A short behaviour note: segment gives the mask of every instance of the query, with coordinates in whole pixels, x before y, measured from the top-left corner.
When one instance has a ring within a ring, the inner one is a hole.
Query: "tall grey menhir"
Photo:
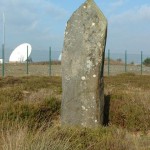
[[[107,21],[105,17],[93,0],[88,0],[78,8],[73,14],[67,23],[65,34],[64,45],[62,57],[62,87],[63,93],[62,97],[61,118],[61,125],[67,125],[79,126],[90,127],[97,126],[103,123],[104,99],[104,77],[103,79],[104,61],[105,50],[107,31]]]

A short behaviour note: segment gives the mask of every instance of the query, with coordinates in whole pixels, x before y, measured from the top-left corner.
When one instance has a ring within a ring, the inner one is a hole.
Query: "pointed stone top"
[[[93,2],[93,0],[87,0],[88,3]]]
[[[95,10],[99,16],[103,18],[104,21],[105,19],[106,23],[107,24],[107,20],[103,13],[97,5],[94,0],[86,0],[84,4],[83,3],[83,8],[93,8],[94,12]]]
[[[94,2],[93,0],[86,0],[85,2],[86,4],[90,4]]]

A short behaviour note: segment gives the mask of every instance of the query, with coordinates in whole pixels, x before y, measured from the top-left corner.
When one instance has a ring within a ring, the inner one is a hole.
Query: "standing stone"
[[[91,127],[96,126],[103,123],[104,96],[104,77],[103,79],[104,59],[105,49],[107,30],[107,21],[105,17],[93,0],[87,0],[84,4],[80,6],[78,10],[75,11],[67,23],[66,31],[65,32],[64,47],[62,55],[62,87],[63,93],[62,97],[61,120],[62,125],[77,125],[87,127]]]

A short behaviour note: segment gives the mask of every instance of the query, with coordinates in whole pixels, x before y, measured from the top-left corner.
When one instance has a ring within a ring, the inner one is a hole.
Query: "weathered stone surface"
[[[62,100],[61,117],[61,121],[62,125],[79,125],[89,127],[98,126],[96,125],[102,124],[103,120],[104,96],[104,85],[103,76],[104,58],[107,29],[107,21],[103,14],[99,9],[93,0],[88,0],[76,11],[75,11],[67,23],[66,31],[65,32],[64,47],[62,57],[62,87],[63,93]]]

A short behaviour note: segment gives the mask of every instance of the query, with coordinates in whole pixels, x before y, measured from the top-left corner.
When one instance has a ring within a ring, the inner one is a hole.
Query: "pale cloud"
[[[127,50],[131,51],[135,51],[142,50],[146,52],[150,51],[149,50],[150,44],[149,40],[150,38],[150,32],[149,28],[150,20],[150,5],[145,4],[143,5],[134,7],[123,12],[119,14],[111,15],[108,20],[109,24],[108,29],[108,46],[117,51],[121,50],[123,46]]]
[[[110,3],[110,6],[114,8],[116,8],[122,6],[124,4],[125,0],[117,0],[115,1]]]
[[[149,20],[150,22],[150,5],[145,5],[141,6],[141,7],[137,12],[137,13],[141,20]]]
[[[36,0],[36,3],[35,0],[30,0],[30,2],[25,1],[21,0],[10,0],[12,1],[6,0],[2,0],[0,3],[0,10],[4,11],[7,17],[8,17],[8,21],[15,24],[19,23],[21,26],[21,22],[22,24],[26,24],[26,22],[30,22],[32,25],[32,22],[34,22],[38,20],[40,20],[45,17],[52,17],[52,19],[60,19],[64,18],[67,14],[67,11],[60,7],[55,5],[52,3],[45,0]]]
[[[66,18],[68,14],[68,12],[60,6],[57,5],[50,1],[44,0],[32,0],[28,1],[20,0],[1,0],[0,3],[0,13],[5,12],[6,20],[6,39],[7,45],[5,45],[9,47],[13,47],[17,44],[15,43],[20,43],[26,41],[28,41],[34,44],[37,44],[33,47],[46,47],[51,43],[49,42],[57,43],[58,46],[62,44],[63,29],[61,34],[59,31],[59,36],[57,32],[55,33],[57,24],[62,24]],[[0,32],[2,32],[2,20],[0,16]],[[0,37],[0,44],[2,40],[2,37]],[[61,43],[59,44],[56,42],[60,42],[61,40]],[[56,35],[54,36],[52,38],[52,35]],[[62,25],[61,30],[63,27]]]
[[[143,6],[135,7],[122,13],[110,16],[109,20],[111,24],[112,23],[116,23],[115,24],[117,23],[122,24],[131,22],[129,23],[135,23],[143,21],[145,22],[146,20],[146,22],[149,21],[150,23],[150,5],[141,5]]]
[[[110,13],[108,14],[113,13],[126,4],[128,0],[114,0],[110,2],[107,7],[108,7],[107,12]]]
[[[62,8],[59,7],[51,4],[52,5],[48,5],[44,6],[45,12],[48,14],[46,15],[51,15],[55,17],[54,19],[62,19],[67,15],[67,11]]]
[[[36,20],[34,21],[33,21],[28,29],[30,31],[31,31],[37,28],[38,24],[38,21]]]

